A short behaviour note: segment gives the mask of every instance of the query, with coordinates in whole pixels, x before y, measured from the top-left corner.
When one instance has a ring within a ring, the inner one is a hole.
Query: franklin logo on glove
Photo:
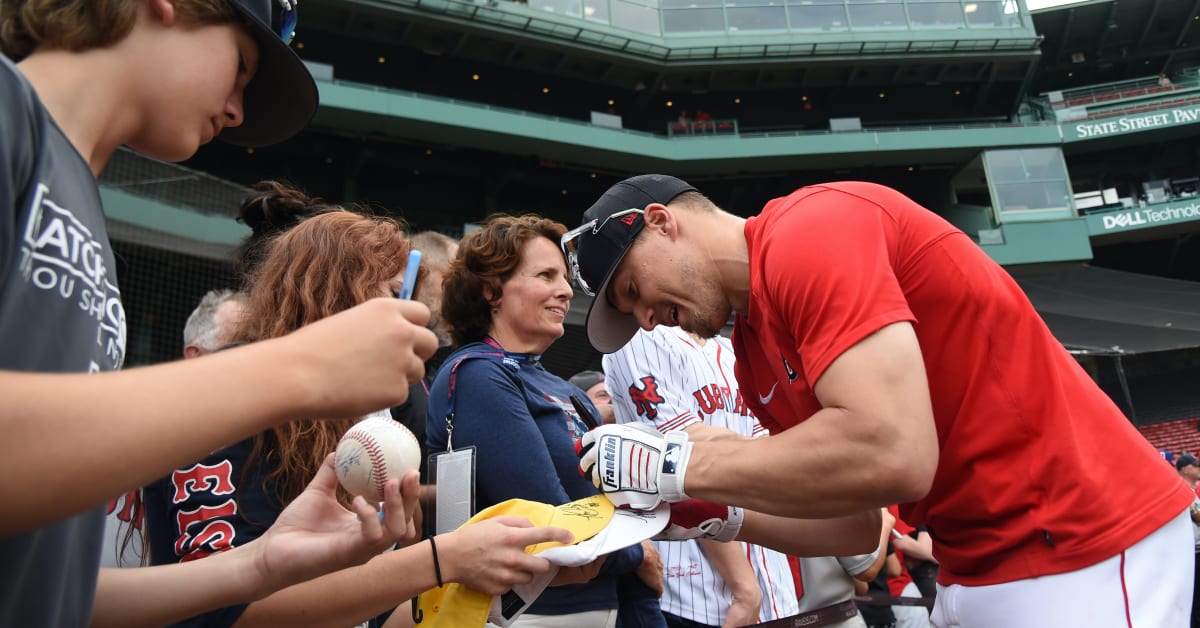
[[[688,499],[683,489],[685,472],[692,446],[685,431],[673,431],[664,435],[646,424],[631,423],[618,425],[604,425],[588,432],[577,444],[577,452],[581,457],[579,470],[617,506],[644,510],[655,509],[662,501],[673,502]]]
[[[617,470],[619,465],[618,454],[620,447],[620,437],[607,437],[602,439],[601,444],[605,460],[602,492],[608,492],[620,489],[617,479]]]

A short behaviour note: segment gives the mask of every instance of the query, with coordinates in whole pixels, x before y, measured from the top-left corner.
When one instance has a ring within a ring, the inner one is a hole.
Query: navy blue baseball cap
[[[612,186],[584,213],[582,226],[563,235],[563,248],[577,283],[584,292],[594,296],[586,317],[586,327],[590,345],[604,353],[613,353],[625,345],[637,332],[639,325],[634,316],[618,311],[609,300],[606,293],[610,281],[617,267],[644,226],[644,209],[652,204],[667,205],[679,195],[696,189],[685,181],[668,175],[649,174],[628,178]]]
[[[219,136],[222,140],[238,146],[256,147],[272,145],[288,139],[304,128],[315,114],[318,104],[318,90],[311,73],[289,45],[294,29],[297,9],[295,0],[286,3],[291,7],[280,12],[278,29],[272,27],[272,5],[278,0],[228,0],[244,17],[245,27],[257,44],[259,54],[258,69],[245,89],[243,102],[244,118],[242,125],[223,129]]]

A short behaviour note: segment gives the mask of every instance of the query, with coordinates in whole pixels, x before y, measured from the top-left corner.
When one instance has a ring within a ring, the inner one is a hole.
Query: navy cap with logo
[[[247,30],[257,44],[259,57],[257,70],[245,90],[243,103],[244,119],[241,125],[224,129],[219,136],[223,140],[239,146],[265,146],[278,143],[296,134],[308,124],[317,110],[318,90],[310,72],[288,44],[290,33],[281,33],[272,28],[272,5],[275,0],[230,0],[231,4],[244,16]],[[296,0],[290,0],[289,18],[295,18]]]
[[[582,227],[572,232],[577,238],[574,244],[575,258],[572,262],[577,281],[584,290],[595,295],[586,317],[586,325],[589,342],[600,352],[610,353],[620,350],[634,335],[640,325],[632,315],[619,312],[607,298],[606,291],[615,270],[644,226],[643,211],[651,204],[667,204],[684,192],[697,191],[689,183],[668,175],[649,174],[632,177],[611,186],[584,214]]]

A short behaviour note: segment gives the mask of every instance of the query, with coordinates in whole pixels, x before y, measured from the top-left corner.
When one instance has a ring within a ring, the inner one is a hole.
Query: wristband
[[[661,469],[658,488],[662,499],[668,502],[678,502],[690,498],[684,491],[684,478],[687,465],[693,445],[689,440],[687,433],[679,430],[673,430],[663,435],[666,440],[666,445],[662,454]]]
[[[730,506],[727,518],[724,524],[719,531],[712,536],[714,540],[722,542],[730,542],[736,540],[742,526],[744,519],[744,512],[742,508]]]

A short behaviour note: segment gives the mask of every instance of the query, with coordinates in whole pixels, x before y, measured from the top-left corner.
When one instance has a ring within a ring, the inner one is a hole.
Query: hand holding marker
[[[406,461],[410,468],[416,468],[412,464],[412,447],[416,447],[416,459],[420,460],[419,447],[410,431],[400,423],[392,421],[389,410],[381,410],[364,418],[368,420],[375,417],[387,420],[372,423],[361,422],[357,425],[365,428],[367,440],[376,440],[372,430],[391,439],[388,443],[393,444],[397,435],[404,434],[411,443],[409,448],[399,448],[392,446],[377,450],[377,454],[385,458],[381,465],[387,467],[387,459],[395,461]],[[351,476],[355,473],[357,465],[342,460],[368,460],[354,449],[351,436],[356,430],[353,428],[343,436],[338,445],[335,465],[339,479],[347,490],[353,494],[358,495],[367,493],[360,485],[365,485],[377,480],[370,473],[366,474],[367,481],[357,477],[351,482]],[[412,249],[409,254],[400,289],[394,293],[399,300],[411,300],[414,291],[422,254],[420,250]],[[383,501],[376,501],[380,519],[384,518]],[[372,470],[379,465],[371,464]],[[377,489],[382,490],[382,482]],[[377,499],[382,495],[372,495]],[[372,455],[370,462],[375,463]],[[398,442],[408,442],[402,439]],[[397,474],[402,476],[403,472]]]

